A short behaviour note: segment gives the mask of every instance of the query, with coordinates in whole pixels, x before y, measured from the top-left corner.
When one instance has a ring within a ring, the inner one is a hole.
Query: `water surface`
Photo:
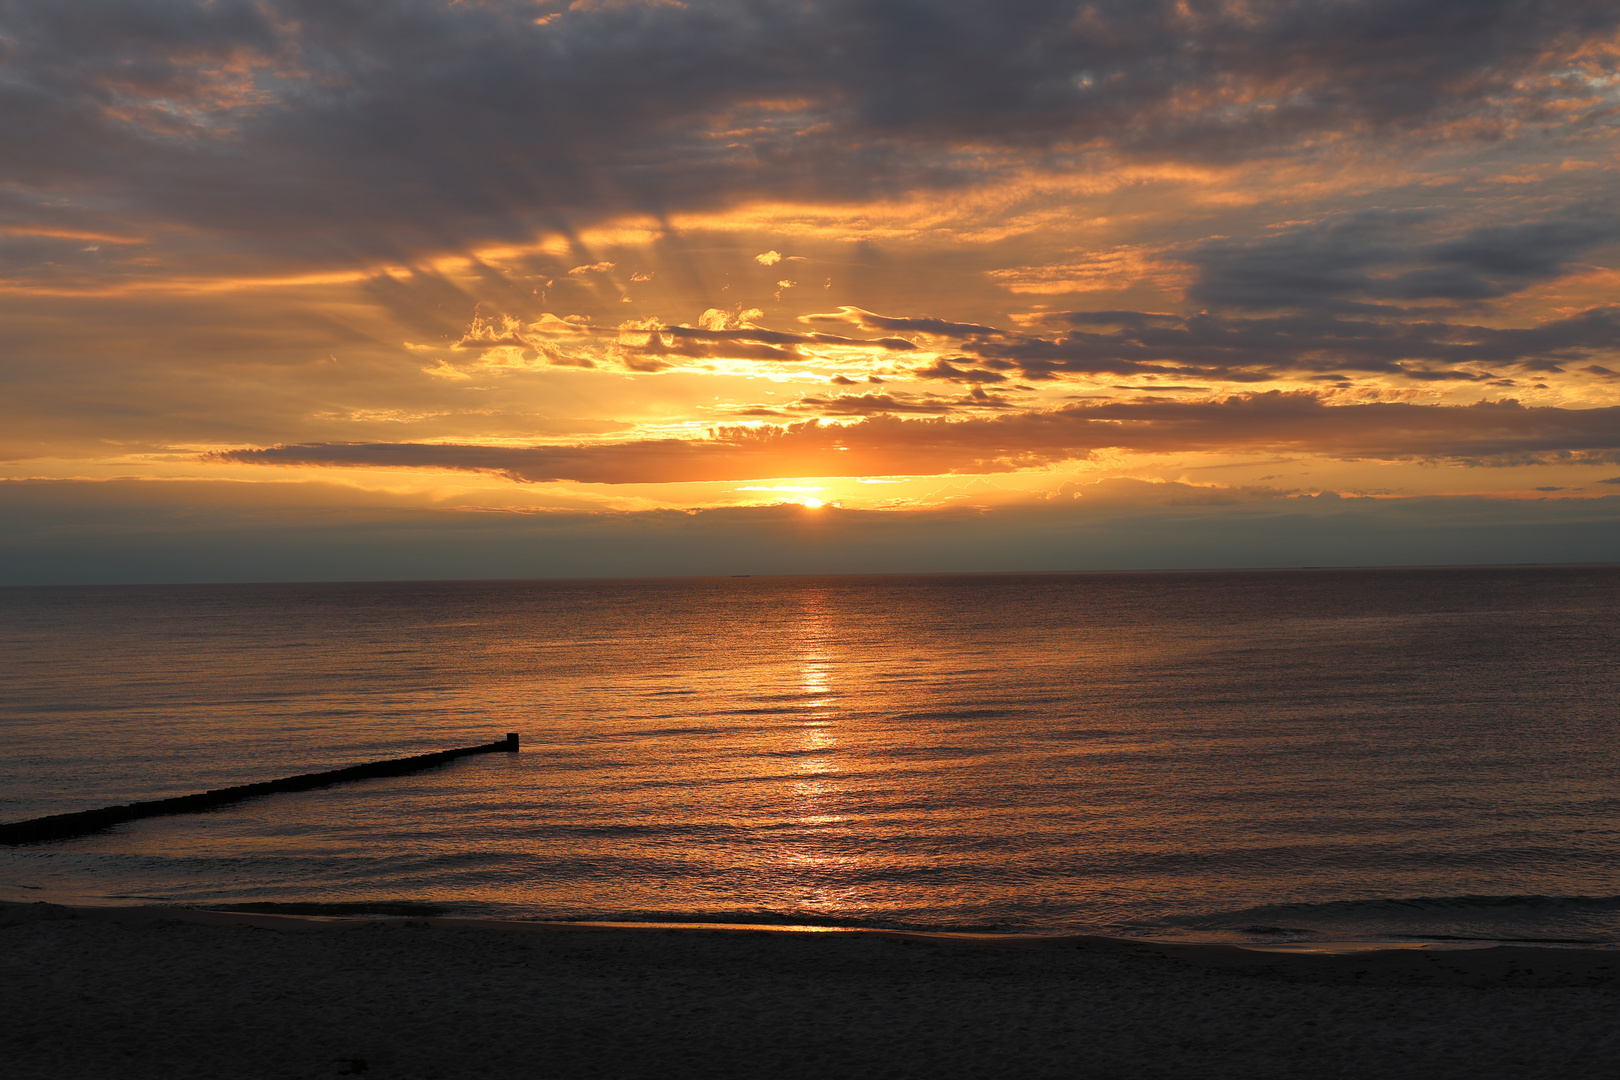
[[[14,820],[523,735],[524,753],[470,758],[430,773],[264,799],[203,815],[150,820],[79,840],[0,851],[0,884],[30,892],[186,902],[413,899],[506,916],[715,920],[1122,933],[1263,940],[1396,935],[1549,938],[1620,943],[1620,568],[1492,569],[247,586],[0,590],[1,819]]]

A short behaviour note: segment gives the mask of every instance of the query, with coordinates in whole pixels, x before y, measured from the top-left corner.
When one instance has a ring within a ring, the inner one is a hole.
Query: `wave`
[[[833,929],[869,929],[971,933],[1007,932],[1007,927],[997,924],[971,925],[910,919],[901,920],[872,917],[846,917],[808,913],[788,913],[763,910],[715,909],[711,910],[658,910],[601,912],[597,911],[579,911],[527,918],[530,922],[583,922],[652,925],[660,924],[783,927],[807,927]]]
[[[1163,921],[1170,927],[1184,931],[1231,934],[1255,938],[1319,938],[1326,937],[1539,942],[1551,944],[1620,944],[1620,896],[1556,896],[1529,894],[1497,895],[1468,894],[1455,896],[1387,897],[1307,903],[1270,904],[1228,911],[1173,917]]]

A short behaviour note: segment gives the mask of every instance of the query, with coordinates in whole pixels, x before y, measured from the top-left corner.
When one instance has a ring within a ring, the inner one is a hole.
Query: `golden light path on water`
[[[805,595],[798,636],[800,692],[805,704],[797,724],[796,743],[791,749],[799,775],[792,783],[797,821],[806,836],[806,844],[794,853],[793,861],[819,880],[827,869],[849,869],[849,861],[828,853],[823,837],[846,819],[832,810],[838,790],[836,714],[840,703],[831,686],[835,668],[823,624],[822,595],[812,591]],[[807,889],[799,898],[807,909],[827,915],[839,915],[839,898],[832,890],[819,886]]]

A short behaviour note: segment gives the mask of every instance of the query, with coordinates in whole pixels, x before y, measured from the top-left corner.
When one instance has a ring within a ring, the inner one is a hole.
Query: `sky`
[[[1316,0],[1312,2],[834,0],[0,0],[0,584],[1360,565],[1620,561],[1620,6],[1609,0]]]

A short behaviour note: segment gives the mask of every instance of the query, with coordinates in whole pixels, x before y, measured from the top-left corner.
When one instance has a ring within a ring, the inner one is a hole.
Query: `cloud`
[[[827,397],[804,396],[793,407],[802,410],[811,410],[829,416],[877,416],[907,413],[937,414],[952,411],[953,403],[939,399],[927,398],[916,398],[885,393],[869,393],[862,394],[846,394]]]
[[[1055,264],[994,269],[988,272],[991,279],[1012,293],[1041,295],[1117,291],[1146,283],[1162,289],[1175,289],[1187,285],[1187,264],[1167,255],[1161,247],[1134,244],[1096,252],[1082,253],[1081,257]]]
[[[618,327],[597,327],[547,314],[530,324],[508,316],[478,316],[451,349],[518,349],[557,364],[584,365],[616,357],[638,371],[680,360],[732,359],[777,362],[808,359],[815,346],[910,352],[920,345],[894,333],[923,335],[935,349],[943,342],[956,352],[912,371],[915,377],[984,384],[1074,376],[1167,376],[1177,379],[1259,383],[1283,378],[1376,375],[1420,382],[1489,382],[1508,370],[1555,373],[1586,358],[1620,356],[1620,307],[1592,308],[1530,326],[1486,325],[1363,308],[1355,312],[1320,310],[1263,315],[1179,314],[1117,310],[1042,312],[1026,317],[1024,330],[934,318],[884,315],[853,307],[798,317],[810,325],[844,325],[887,335],[870,339],[826,332],[779,331],[739,321],[713,308],[696,325],[670,325],[656,319],[627,322]],[[1602,380],[1610,369],[1591,363],[1578,370]]]
[[[998,372],[974,368],[960,368],[943,358],[928,367],[914,370],[912,374],[919,378],[930,379],[942,379],[967,383],[998,383],[1007,381],[1007,377]]]
[[[1004,335],[1004,331],[986,325],[959,322],[931,317],[895,317],[882,315],[852,306],[843,306],[837,312],[805,314],[799,317],[801,321],[809,323],[848,323],[867,330],[886,331],[891,333],[910,332],[957,338],[995,337]]]
[[[1455,407],[1386,403],[1332,407],[1311,394],[1271,392],[1208,402],[1141,401],[1075,405],[1045,413],[1021,413],[982,419],[904,419],[890,414],[922,408],[885,395],[848,395],[815,403],[822,408],[874,416],[852,424],[797,423],[780,427],[716,429],[707,440],[656,439],[616,444],[524,448],[393,443],[291,445],[223,451],[210,460],[269,465],[446,469],[498,473],[517,480],[618,484],[760,479],[793,476],[925,475],[1002,472],[1085,458],[1101,449],[1147,453],[1302,451],[1343,459],[1444,460],[1480,465],[1540,462],[1620,463],[1620,407],[1582,410],[1527,408],[1510,401]]]
[[[1613,71],[1617,8],[1606,0],[1456,0],[1184,5],[1173,0],[1035,0],[1007,6],[952,0],[920,5],[904,0],[712,0],[699,4],[577,4],[536,19],[533,0],[334,2],[291,0],[77,0],[49,5],[10,0],[3,7],[8,78],[0,83],[0,149],[8,163],[9,199],[52,222],[120,221],[233,238],[262,252],[297,251],[307,258],[400,257],[486,239],[518,239],[631,212],[660,216],[754,199],[858,200],[970,184],[1010,159],[1058,161],[1101,150],[1125,158],[1218,162],[1330,145],[1350,137],[1423,142],[1537,126],[1586,135],[1615,121],[1601,80]],[[1450,253],[1461,276],[1444,289],[1516,280],[1483,237]],[[1405,287],[1427,295],[1443,285],[1414,278]]]
[[[1012,361],[1027,380],[1063,374],[1153,374],[1258,382],[1289,374],[1374,373],[1423,381],[1438,379],[1485,381],[1494,365],[1548,371],[1583,358],[1620,352],[1620,308],[1603,306],[1526,327],[1499,327],[1421,318],[1403,320],[1364,313],[1358,316],[1318,311],[1265,316],[1233,316],[1199,312],[1188,316],[1128,311],[1057,312],[1041,316],[1046,323],[1077,327],[1057,336],[1006,334],[1002,339],[963,347],[979,358]]]
[[[782,332],[755,325],[734,314],[709,308],[696,325],[669,325],[658,319],[627,320],[615,327],[600,327],[575,317],[562,318],[547,312],[529,323],[509,315],[476,315],[459,337],[448,345],[449,350],[480,352],[480,363],[488,367],[518,367],[541,361],[552,365],[594,367],[600,361],[615,359],[635,371],[657,371],[673,366],[672,361],[721,359],[784,362],[807,359],[806,346],[827,346],[891,352],[914,351],[918,346],[904,339],[889,337],[870,339],[823,333]],[[763,313],[753,308],[742,315],[757,318]]]
[[[1333,215],[1324,221],[1274,231],[1257,238],[1207,240],[1184,249],[1180,255],[1198,271],[1186,294],[1195,302],[1240,308],[1320,308],[1364,313],[1375,303],[1390,301],[1479,301],[1498,298],[1567,273],[1574,259],[1620,236],[1620,219],[1610,209],[1571,208],[1567,216],[1472,228],[1447,236],[1434,236],[1445,224],[1434,210],[1367,210]]]

